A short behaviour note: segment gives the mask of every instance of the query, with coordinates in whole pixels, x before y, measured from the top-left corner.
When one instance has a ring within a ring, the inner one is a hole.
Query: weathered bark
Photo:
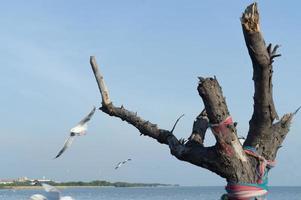
[[[132,112],[124,108],[123,106],[119,107],[115,107],[111,101],[104,101],[104,99],[109,98],[109,93],[106,87],[104,82],[103,77],[100,72],[94,56],[91,56],[90,61],[95,77],[97,82],[100,87],[99,88],[102,98],[102,107],[99,109],[111,116],[117,117],[124,121],[125,121],[137,128],[142,135],[145,135],[157,140],[160,143],[168,145],[172,154],[180,160],[186,161],[198,166],[209,169],[214,172],[221,176],[226,178],[228,175],[224,171],[223,167],[217,162],[216,158],[218,158],[217,151],[215,147],[205,147],[201,144],[188,142],[185,144],[181,143],[172,133],[171,131],[158,128],[157,125],[143,119],[137,115],[137,113]],[[103,91],[107,91],[104,94]]]
[[[247,182],[251,182],[256,180],[255,175],[252,167],[248,161],[247,156],[244,152],[241,145],[238,140],[236,129],[233,123],[226,126],[227,130],[223,133],[218,133],[214,131],[213,132],[216,139],[216,148],[218,152],[220,158],[222,158],[223,163],[225,166],[224,170],[232,172],[226,178],[228,182],[236,182],[240,181]],[[218,82],[215,78],[209,78],[203,79],[201,78],[198,88],[199,93],[204,103],[208,116],[210,124],[219,124],[226,120],[226,118],[230,116],[226,103],[225,99],[223,96],[221,88]]]
[[[274,58],[281,56],[281,54],[277,54],[278,44],[273,49],[270,43],[267,47],[260,30],[259,21],[259,14],[256,2],[247,7],[241,18],[241,22],[246,44],[253,66],[253,78],[255,91],[254,96],[254,109],[252,117],[249,123],[250,126],[247,138],[244,144],[246,146],[256,147],[258,152],[267,159],[274,160],[278,149],[282,142],[288,132],[288,130],[292,117],[289,117],[290,114],[286,114],[280,121],[273,125],[274,119],[278,119],[278,116],[275,107],[272,94],[272,80],[273,68],[272,64]],[[283,123],[286,128],[281,128],[283,127],[278,125]]]
[[[190,137],[188,138],[188,142],[203,145],[203,143],[205,139],[205,135],[207,130],[209,126],[209,120],[207,116],[207,114],[205,108],[197,117],[193,124],[192,132]]]
[[[220,86],[216,78],[199,78],[198,91],[203,101],[205,108],[196,119],[193,124],[192,132],[187,142],[177,139],[172,130],[168,130],[160,129],[157,125],[143,119],[136,114],[122,107],[115,107],[109,97],[109,92],[106,86],[102,75],[99,70],[94,56],[91,56],[90,61],[102,98],[102,106],[100,110],[111,116],[117,117],[127,122],[137,128],[141,134],[155,139],[160,143],[168,145],[170,149],[171,154],[180,160],[205,168],[219,175],[224,178],[230,183],[257,183],[258,177],[257,169],[261,159],[274,160],[277,152],[285,137],[288,132],[291,121],[295,113],[285,114],[278,122],[274,123],[274,120],[278,118],[273,100],[272,87],[273,59],[281,55],[276,53],[279,46],[277,44],[273,49],[271,44],[266,46],[262,35],[260,31],[259,20],[259,14],[256,2],[247,7],[241,18],[241,22],[246,44],[253,66],[253,77],[255,90],[254,95],[254,111],[251,120],[248,135],[243,147],[255,147],[260,158],[245,152],[237,137],[237,130],[233,122]],[[216,145],[209,147],[204,147],[205,134],[209,127],[216,138]]]

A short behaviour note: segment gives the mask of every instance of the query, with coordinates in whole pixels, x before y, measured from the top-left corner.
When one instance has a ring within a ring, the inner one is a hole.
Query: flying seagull
[[[123,161],[118,163],[115,168],[115,170],[116,170],[121,167],[121,166],[129,161],[133,160],[129,158],[129,159]]]
[[[59,190],[53,186],[52,186],[48,184],[43,183],[41,184],[46,192],[47,192],[46,197],[40,194],[31,195],[30,200],[75,200],[72,197],[68,196],[64,196],[62,197]]]
[[[88,122],[92,117],[95,112],[96,109],[95,106],[94,106],[91,112],[84,118],[74,127],[70,130],[70,134],[68,138],[65,142],[63,148],[62,148],[54,159],[55,159],[61,156],[65,151],[68,147],[70,147],[76,135],[77,136],[81,136],[86,134],[87,128],[87,124]]]
[[[46,200],[48,199],[44,196],[39,194],[35,194],[31,196],[29,200]]]

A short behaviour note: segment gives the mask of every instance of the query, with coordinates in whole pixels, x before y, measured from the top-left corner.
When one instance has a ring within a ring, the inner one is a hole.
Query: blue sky
[[[0,100],[1,123],[0,132],[0,178],[25,176],[32,177],[46,177],[57,180],[84,180],[103,179],[114,181],[177,183],[183,185],[222,185],[226,182],[216,175],[208,171],[177,160],[170,155],[168,148],[147,137],[140,137],[137,130],[116,118],[112,118],[99,111],[91,121],[87,137],[77,138],[72,147],[59,160],[51,160],[61,147],[71,127],[95,105],[100,107],[101,101],[97,86],[89,64],[89,55],[95,55],[104,75],[114,103],[138,112],[142,117],[158,124],[161,128],[170,129],[178,115],[185,114],[174,133],[179,137],[186,137],[190,136],[193,120],[204,107],[197,91],[197,76],[211,76],[216,75],[223,88],[231,115],[238,123],[239,135],[246,135],[252,111],[253,84],[251,62],[248,56],[241,29],[239,18],[243,10],[251,1],[158,1],[46,1],[2,1],[0,9],[0,55],[0,87],[2,94]],[[301,104],[301,96],[299,92],[301,39],[300,1],[259,1],[262,20],[261,25],[266,41],[280,44],[282,57],[276,59],[274,66],[274,97],[277,110],[279,115],[292,111]],[[297,116],[286,140],[278,155],[278,165],[270,173],[270,185],[301,185],[301,172],[296,170],[301,164],[301,160],[296,158],[301,146],[300,125],[301,117]],[[113,168],[116,163],[129,157],[134,160],[116,172]],[[206,145],[214,144],[213,136],[208,131]]]

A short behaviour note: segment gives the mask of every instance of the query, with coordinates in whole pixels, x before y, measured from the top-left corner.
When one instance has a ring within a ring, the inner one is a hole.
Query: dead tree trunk
[[[95,57],[91,56],[90,61],[102,98],[102,105],[101,110],[111,116],[115,116],[137,128],[141,134],[155,139],[160,143],[168,145],[172,155],[180,160],[188,162],[197,166],[205,168],[217,174],[226,179],[228,183],[227,190],[229,199],[253,199],[267,194],[266,187],[267,174],[269,170],[273,165],[278,150],[288,132],[294,113],[285,114],[280,120],[274,123],[274,120],[278,118],[273,100],[272,90],[273,59],[281,55],[276,53],[278,45],[272,48],[271,43],[266,47],[259,25],[259,13],[255,2],[246,8],[241,18],[241,23],[247,48],[253,65],[253,78],[255,90],[254,99],[254,109],[247,138],[243,145],[239,142],[235,125],[233,122],[220,86],[216,78],[200,78],[197,89],[203,101],[205,108],[197,118],[193,124],[193,130],[187,142],[177,139],[172,131],[160,129],[157,125],[143,119],[135,113],[128,110],[122,106],[118,107],[114,106],[109,96],[109,92],[105,84],[103,77],[98,68]],[[206,132],[209,127],[217,140],[215,146],[205,147],[203,144]]]

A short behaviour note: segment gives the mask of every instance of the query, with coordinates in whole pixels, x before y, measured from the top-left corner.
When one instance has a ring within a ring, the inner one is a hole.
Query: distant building
[[[15,179],[0,179],[0,184],[5,184],[3,185],[7,184],[11,184],[15,182]]]
[[[35,181],[37,181],[41,183],[52,182],[52,180],[43,178],[44,179],[35,179]]]
[[[42,183],[55,182],[55,181],[48,179],[45,178],[47,177],[43,176],[42,179],[33,179],[29,180],[33,186],[34,185],[40,183]]]
[[[40,179],[30,179],[27,177],[18,177],[20,178],[12,179],[0,179],[0,184],[4,185],[8,184],[19,183],[30,182],[31,185],[35,185],[37,182],[44,183],[51,182],[55,182],[49,179],[47,179],[44,177]]]
[[[26,182],[31,180],[26,177],[20,177],[16,179],[15,182]]]

